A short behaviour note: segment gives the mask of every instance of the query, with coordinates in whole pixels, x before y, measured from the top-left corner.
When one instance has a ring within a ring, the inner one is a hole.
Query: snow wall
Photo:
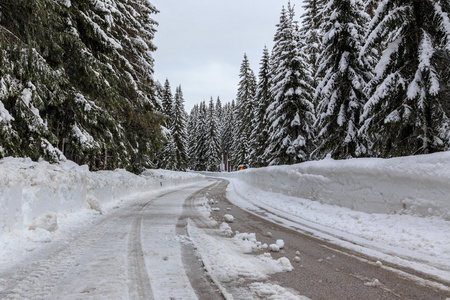
[[[156,189],[203,180],[204,176],[199,174],[176,172],[161,170],[148,170],[139,176],[123,170],[90,172],[87,166],[80,166],[70,161],[62,162],[58,164],[50,164],[46,162],[34,162],[29,159],[19,158],[5,158],[0,161],[0,234],[17,229],[22,229],[39,216],[50,213],[70,213],[89,208],[88,199],[96,199],[100,205],[135,193],[151,191]]]
[[[450,221],[450,152],[389,159],[366,158],[337,161],[330,159],[303,163],[291,166],[277,166],[240,171],[230,175],[252,185],[267,191],[318,201],[323,203],[345,207],[369,213],[403,213],[424,216],[438,216]]]

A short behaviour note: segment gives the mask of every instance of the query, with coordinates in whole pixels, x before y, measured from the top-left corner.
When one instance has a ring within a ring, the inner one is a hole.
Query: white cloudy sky
[[[220,96],[222,103],[228,102],[235,98],[239,79],[239,70],[245,52],[248,55],[252,69],[258,74],[259,64],[265,44],[271,50],[273,43],[273,38],[279,18],[282,6],[287,4],[288,0],[155,0],[150,1],[161,12],[152,18],[159,22],[158,31],[154,41],[158,49],[153,55],[155,59],[155,78],[163,84],[167,77],[174,91],[176,86],[181,85],[184,96],[186,109],[189,113],[193,105],[204,100],[209,101],[211,96],[215,99]],[[295,5],[298,21],[302,13],[302,0],[291,0],[291,4]]]

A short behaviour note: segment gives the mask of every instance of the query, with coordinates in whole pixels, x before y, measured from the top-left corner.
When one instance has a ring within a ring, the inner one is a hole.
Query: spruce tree
[[[251,127],[255,112],[255,106],[254,99],[256,91],[256,78],[250,66],[247,55],[244,53],[244,59],[241,65],[240,72],[240,80],[237,93],[236,122],[235,142],[234,149],[234,157],[242,164],[248,165],[250,156],[250,142],[252,127]]]
[[[215,172],[219,171],[219,167],[221,162],[220,151],[219,124],[213,100],[211,96],[207,112],[207,122],[206,135],[205,137],[207,146],[206,157],[206,170]]]
[[[194,170],[201,171],[206,171],[207,167],[206,163],[208,159],[207,154],[208,149],[209,151],[208,130],[208,122],[207,118],[208,116],[207,109],[205,101],[200,103],[197,117],[196,126],[194,131],[195,139],[195,145],[193,151],[195,156],[193,162],[193,166]]]
[[[269,123],[269,143],[264,154],[270,165],[299,163],[308,160],[313,147],[313,130],[312,126],[315,120],[312,99],[312,88],[309,82],[310,75],[308,67],[305,63],[306,57],[301,51],[301,45],[299,35],[299,29],[297,23],[294,19],[294,8],[289,4],[287,10],[283,7],[276,33],[274,38],[275,44],[273,51],[273,72],[270,92],[274,100],[267,108],[267,119]]]
[[[156,103],[153,79],[153,60],[151,53],[156,49],[152,41],[156,24],[151,18],[158,10],[147,1],[133,0],[115,0],[99,4],[92,1],[17,0],[2,2],[0,24],[0,47],[2,54],[0,61],[0,73],[6,93],[0,93],[3,105],[12,117],[8,131],[0,131],[0,139],[11,141],[1,146],[5,155],[28,156],[34,159],[42,158],[53,161],[66,158],[81,164],[87,164],[94,170],[121,167],[137,172],[143,168],[151,166],[161,140],[161,118],[155,113]]]
[[[230,172],[234,168],[236,163],[233,157],[234,149],[233,147],[235,143],[234,140],[235,138],[234,131],[236,127],[235,124],[235,103],[233,99],[232,102],[225,105],[223,111],[223,124],[221,137],[222,139],[222,153],[223,151],[225,169]]]
[[[441,65],[443,61],[449,62],[450,42],[450,14],[448,1],[432,0],[386,0],[380,3],[370,24],[363,51],[365,56],[378,44],[387,44],[387,48],[384,52],[375,69],[375,75],[368,89],[370,97],[364,108],[362,132],[366,135],[373,156],[387,157],[418,154],[446,150],[450,148],[450,127],[448,111],[448,100],[445,96],[449,86],[448,64]]]
[[[306,55],[308,64],[311,69],[311,85],[313,89],[316,89],[322,76],[318,71],[319,67],[319,56],[322,52],[322,39],[323,35],[321,26],[324,22],[325,17],[322,10],[323,10],[324,0],[303,0],[305,12],[302,17],[302,27],[300,33],[301,39],[304,41],[303,46],[303,51]]]
[[[197,138],[196,132],[199,114],[199,106],[197,103],[192,109],[189,116],[189,121],[187,127],[187,132],[189,133],[187,136],[188,150],[189,164],[189,168],[195,171],[195,167],[197,158],[196,153],[195,151],[197,146],[197,142],[196,138]]]
[[[215,104],[215,108],[216,114],[218,119],[221,120],[223,117],[223,109],[221,101],[219,96],[218,96]]]
[[[176,170],[185,171],[188,163],[187,144],[186,120],[184,106],[184,100],[182,91],[180,86],[178,86],[175,93],[173,106],[172,117],[172,122],[171,130],[174,142],[175,149],[175,153],[177,164]]]
[[[345,0],[330,0],[326,6],[324,12],[327,21],[323,24],[324,37],[323,42],[323,49],[319,61],[320,65],[318,72],[325,74],[318,87],[316,94],[318,105],[318,118],[316,126],[318,131],[318,151],[315,155],[321,158],[328,154],[337,159],[357,157],[367,152],[358,135],[360,117],[366,98],[363,91],[367,82],[370,78],[370,73],[366,71],[359,57],[361,46],[365,32],[364,24],[368,21],[365,14],[361,11],[362,5],[361,1]]]
[[[166,135],[166,142],[163,148],[162,147],[161,158],[160,156],[158,167],[162,169],[173,170],[179,170],[179,167],[177,159],[177,149],[175,141],[173,136],[169,130]]]
[[[158,156],[157,164],[159,168],[174,170],[178,170],[178,165],[176,148],[176,144],[174,138],[173,132],[174,120],[173,116],[174,108],[174,98],[172,93],[170,84],[168,79],[166,79],[161,95],[162,113],[165,119],[164,125],[162,125],[164,141],[163,139],[163,146]]]
[[[219,145],[219,150],[221,162],[220,165],[223,166],[224,152],[223,138],[222,137],[225,124],[224,123],[225,118],[224,117],[224,109],[221,102],[220,98],[218,95],[215,105],[216,116],[218,121],[218,125]]]
[[[163,90],[162,96],[161,98],[163,113],[166,117],[166,125],[169,129],[170,128],[171,120],[172,116],[174,99],[173,96],[169,80],[167,79],[166,79]]]
[[[252,130],[250,140],[251,148],[250,157],[251,165],[254,167],[261,167],[267,165],[263,155],[267,146],[268,138],[268,131],[267,120],[265,117],[268,106],[272,98],[270,92],[270,73],[271,70],[270,55],[266,46],[263,51],[263,55],[261,59],[257,86],[255,98],[255,114],[252,123]]]

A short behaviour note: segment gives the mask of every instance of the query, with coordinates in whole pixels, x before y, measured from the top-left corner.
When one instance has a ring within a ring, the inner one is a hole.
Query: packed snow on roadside
[[[314,232],[318,236],[385,261],[407,266],[449,281],[450,274],[450,152],[435,154],[387,159],[355,159],[340,161],[329,159],[290,166],[278,166],[240,171],[229,174],[222,173],[221,176],[231,181],[227,193],[230,200],[240,206],[252,210],[265,209],[274,213],[270,218],[288,225]]]
[[[0,160],[0,266],[12,264],[46,243],[61,239],[66,232],[83,224],[93,223],[96,217],[120,206],[122,202],[146,195],[150,196],[163,189],[204,180],[204,176],[199,174],[161,170],[147,170],[141,175],[136,175],[124,170],[90,172],[87,166],[80,166],[70,161],[65,161],[54,165],[47,162],[34,162],[26,158],[5,158]]]
[[[225,238],[216,233],[212,230],[201,229],[189,222],[188,227],[189,236],[199,253],[207,271],[214,282],[219,288],[226,299],[257,299],[262,296],[265,299],[288,299],[305,300],[310,298],[296,294],[296,292],[267,281],[269,275],[279,272],[288,272],[294,270],[288,258],[284,257],[274,260],[269,252],[258,255],[248,255],[255,251],[263,249],[261,243],[256,238],[255,233],[237,233],[231,238]],[[224,223],[227,230],[231,230],[227,223]]]

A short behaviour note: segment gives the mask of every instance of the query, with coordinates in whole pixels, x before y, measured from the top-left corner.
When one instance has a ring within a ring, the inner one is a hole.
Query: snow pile
[[[242,233],[236,232],[236,234],[233,238],[232,240],[235,245],[240,249],[242,253],[250,253],[254,251],[262,249],[261,248],[261,242],[258,242],[256,238],[256,234],[254,233]]]
[[[225,222],[224,222],[220,225],[219,230],[220,228],[220,235],[223,236],[231,237],[233,234],[233,232],[230,226]]]
[[[238,179],[229,177],[245,175],[235,173],[228,177],[232,181],[227,190],[227,196],[232,202],[249,211],[263,211],[266,218],[289,228],[298,228],[339,245],[365,254],[373,257],[375,266],[383,267],[382,261],[404,266],[448,281],[450,273],[450,249],[448,241],[450,240],[450,220],[435,216],[425,216],[402,213],[395,214],[389,213],[371,213],[353,210],[349,208],[283,194],[264,191],[265,181],[258,185],[249,185]],[[435,187],[433,180],[429,180],[427,185],[423,184],[424,190],[432,197],[434,193],[441,193]],[[302,256],[297,252],[293,262],[300,262]],[[274,243],[267,248],[272,251],[278,249],[278,245]],[[437,164],[434,172],[446,171]],[[330,196],[328,203],[340,203]],[[375,178],[372,183],[375,187],[380,185]],[[392,189],[395,191],[397,183],[393,180]],[[342,195],[343,191],[336,191],[337,196]],[[272,237],[271,233],[267,231],[266,236]],[[349,174],[343,174],[343,180]],[[383,195],[387,200],[390,195]],[[321,191],[326,194],[332,191]],[[299,166],[292,166],[293,170]],[[355,189],[355,194],[360,190]]]
[[[268,248],[271,252],[279,252],[280,250],[279,246],[276,244],[270,244]]]
[[[104,204],[132,194],[200,180],[204,178],[202,175],[158,170],[149,170],[140,176],[128,172],[124,170],[90,172],[87,166],[80,166],[70,161],[53,164],[46,162],[34,162],[29,159],[21,158],[5,158],[0,161],[0,235],[25,228],[41,228],[53,230],[57,226],[56,213],[72,213],[84,209],[93,209],[100,213]]]
[[[229,214],[225,214],[224,216],[224,220],[229,223],[233,223],[234,221],[234,216],[233,216]]]
[[[295,295],[283,288],[269,283],[256,283],[253,281],[263,281],[268,279],[268,275],[280,272],[292,271],[293,267],[288,259],[284,257],[274,260],[269,252],[256,256],[245,254],[260,249],[261,242],[258,242],[254,233],[238,233],[232,238],[227,238],[208,234],[206,231],[194,226],[192,222],[188,223],[188,231],[192,241],[198,250],[202,260],[208,273],[227,299],[255,299],[253,296],[266,294],[275,297],[280,297],[283,295],[289,295],[293,297]],[[232,285],[231,289],[238,287],[239,290],[225,290],[223,286]],[[286,298],[289,299],[304,299],[297,295],[297,298]],[[281,298],[266,298],[269,299],[283,299]]]
[[[283,249],[285,245],[285,244],[284,240],[280,239],[279,239],[277,240],[276,241],[276,245],[280,248],[278,249]]]
[[[34,220],[33,221],[29,228],[31,230],[36,230],[37,228],[41,228],[49,232],[53,232],[57,230],[58,228],[57,216],[54,214],[47,214],[41,216]]]
[[[308,162],[291,166],[276,166],[258,169],[250,169],[231,174],[232,177],[236,177],[250,185],[272,192],[349,208],[358,211],[370,213],[394,213],[409,214],[421,216],[437,216],[450,221],[450,152],[435,154],[387,159],[368,158],[339,161],[328,159],[321,161]]]
[[[259,298],[264,299],[275,300],[279,299],[288,300],[306,300],[311,299],[305,296],[301,296],[297,295],[294,291],[291,292],[285,288],[275,284],[255,282],[257,283],[251,283],[250,288]]]

